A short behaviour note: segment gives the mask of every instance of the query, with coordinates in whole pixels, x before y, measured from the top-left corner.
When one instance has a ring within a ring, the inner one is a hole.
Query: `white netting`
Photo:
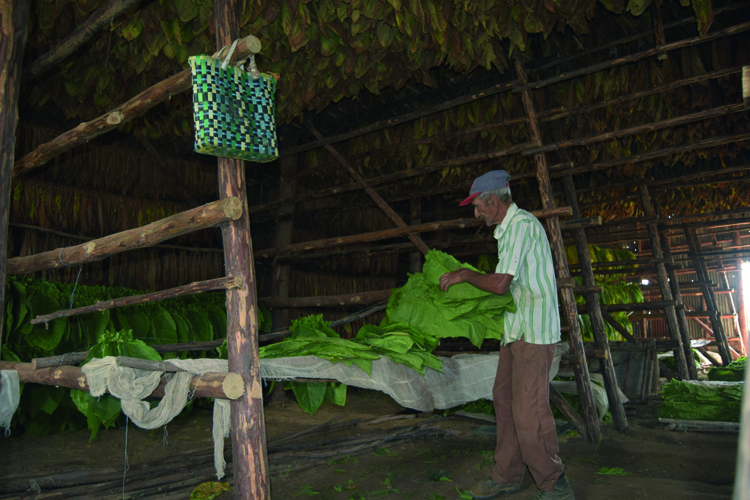
[[[6,436],[10,434],[10,425],[14,414],[19,404],[20,396],[19,373],[15,370],[2,370],[0,373],[0,427],[4,428]]]

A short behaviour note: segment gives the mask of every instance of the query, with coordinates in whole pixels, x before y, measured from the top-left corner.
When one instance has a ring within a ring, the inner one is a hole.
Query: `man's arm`
[[[498,294],[502,294],[508,291],[513,278],[511,274],[500,274],[496,273],[490,274],[483,274],[467,269],[460,269],[444,274],[440,279],[440,286],[442,290],[447,291],[452,285],[464,282],[467,282],[479,289]]]

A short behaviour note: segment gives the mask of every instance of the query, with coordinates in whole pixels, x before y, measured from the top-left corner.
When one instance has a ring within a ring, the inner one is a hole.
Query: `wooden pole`
[[[30,320],[31,324],[47,323],[57,318],[74,316],[91,312],[102,311],[118,307],[156,302],[180,296],[200,293],[213,290],[238,288],[242,286],[242,277],[225,277],[216,279],[193,283],[186,285],[152,293],[127,297],[105,301],[99,301],[95,304],[74,309],[61,310],[53,313],[38,316]]]
[[[599,142],[608,141],[632,135],[640,134],[686,124],[701,120],[709,119],[745,111],[744,103],[735,103],[681,116],[675,117],[624,129],[608,132],[594,136],[576,139],[565,140],[555,143],[528,149],[522,152],[522,156],[531,156],[540,152],[555,151],[561,149],[585,146]]]
[[[457,166],[485,161],[519,153],[529,147],[533,143],[522,143],[513,146],[480,153],[460,158],[453,158],[436,162],[422,167],[402,170],[378,177],[367,179],[365,184],[370,187],[392,183],[405,179],[443,170],[448,167]],[[297,197],[295,201],[299,203],[311,200],[363,189],[360,184],[350,183],[316,191],[308,195]],[[275,209],[285,204],[278,200],[276,201],[250,207],[250,214],[252,214]]]
[[[695,366],[691,343],[691,337],[684,305],[681,294],[680,285],[672,257],[671,248],[668,233],[663,230],[663,226],[659,226],[659,231],[662,241],[662,249],[665,260],[670,261],[664,263],[668,278],[672,295],[674,299],[675,311],[685,356],[688,376],[690,380],[698,380],[697,370]],[[654,209],[658,222],[664,222],[663,214],[661,210],[660,201],[658,197],[653,197],[653,203]],[[662,300],[667,300],[664,296]]]
[[[114,19],[131,7],[137,5],[141,0],[110,0],[94,12],[63,40],[55,45],[53,49],[38,58],[25,69],[22,76],[24,84],[37,77],[60,62],[86,43],[106,25],[112,23]]]
[[[409,226],[403,220],[382,198],[373,188],[368,186],[366,180],[349,163],[338,150],[329,144],[325,144],[325,148],[337,161],[355,180],[359,185],[385,214],[397,227],[404,228]],[[429,253],[429,248],[420,237],[415,234],[406,234],[407,238],[424,254]],[[320,141],[324,141],[323,137],[308,120],[304,122],[307,129]]]
[[[0,325],[4,325],[7,251],[8,247],[8,233],[10,206],[12,201],[12,178],[15,143],[15,134],[18,116],[18,102],[21,85],[22,62],[27,32],[27,24],[31,0],[3,0],[0,4],[0,173]],[[0,326],[0,351],[2,348],[2,326]]]
[[[560,293],[568,327],[568,340],[573,355],[580,356],[583,362],[574,366],[575,377],[584,421],[586,425],[586,437],[589,442],[598,443],[601,439],[601,432],[592,393],[590,376],[585,359],[585,353],[578,320],[574,295],[571,289],[564,289]],[[552,249],[552,254],[555,261],[558,277],[566,279],[570,277],[559,221],[557,217],[551,217],[546,220]],[[549,174],[547,167],[545,154],[539,154],[534,156],[537,172],[537,177],[543,207],[548,210],[555,209],[555,201],[552,192]],[[528,123],[530,140],[541,144],[541,137],[538,127],[538,123],[529,91],[522,91],[522,99],[526,114],[529,119]],[[516,66],[519,79],[523,82],[527,82],[526,74],[521,62],[517,57]]]
[[[19,381],[23,383],[30,383],[65,387],[90,392],[89,386],[86,377],[81,368],[63,365],[53,367],[34,369],[31,363],[23,363],[0,361],[0,370],[16,370],[19,374]],[[209,373],[194,376],[190,385],[190,389],[195,391],[194,396],[227,399],[236,399],[245,393],[245,387],[241,377],[235,373]],[[149,397],[163,397],[167,381],[163,379]]]
[[[664,309],[671,340],[675,341],[677,346],[674,351],[675,363],[678,375],[682,379],[687,379],[689,376],[685,352],[674,305],[667,305]],[[657,276],[657,280],[663,300],[671,302],[674,304],[666,269],[665,264],[656,264]],[[664,259],[661,246],[658,224],[653,220],[647,224],[653,257],[657,259]],[[654,217],[655,215],[650,195],[646,185],[642,183],[639,187],[643,211],[646,217]]]
[[[239,218],[243,215],[242,203],[239,197],[225,198],[224,199],[171,216],[141,227],[128,230],[71,247],[61,248],[26,257],[19,257],[8,260],[7,274],[20,274],[99,261],[109,256],[129,250],[153,246],[162,241],[202,229],[214,227]]]
[[[654,28],[654,33],[656,45],[657,47],[666,45],[664,29],[661,12],[661,5],[657,3],[653,3],[651,6],[652,16],[652,20]],[[662,52],[657,55],[657,60],[666,60],[668,56],[666,52]]]
[[[244,287],[227,291],[227,334],[229,370],[242,376],[248,390],[244,396],[231,402],[232,446],[235,482],[235,498],[242,499],[264,500],[269,499],[269,471],[267,457],[263,410],[262,387],[258,349],[258,311],[254,261],[247,204],[244,161],[225,158],[218,158],[219,198],[239,197],[244,208],[242,217],[222,227],[226,271],[228,275],[244,277]],[[236,0],[216,0],[214,4],[216,27],[217,47],[223,47],[239,37],[239,12]]]
[[[585,297],[590,321],[592,326],[594,340],[596,348],[606,353],[605,357],[599,359],[600,368],[603,375],[610,408],[616,429],[620,432],[625,432],[628,428],[628,422],[618,390],[618,385],[613,363],[610,354],[604,321],[601,314],[601,307],[596,293],[586,293]],[[579,262],[581,266],[581,273],[583,285],[592,287],[596,285],[591,264],[591,259],[584,229],[574,229],[573,234]],[[563,178],[567,202],[573,211],[573,217],[580,218],[580,212],[574,184],[571,175]]]
[[[750,22],[745,22],[705,35],[681,40],[643,51],[638,53],[632,54],[576,70],[559,74],[557,76],[531,83],[524,84],[513,89],[513,93],[519,93],[527,90],[536,89],[577,77],[582,76],[625,64],[634,62],[669,51],[693,46],[745,31],[750,29]]]
[[[728,346],[721,319],[711,287],[707,285],[702,285],[703,297],[706,303],[708,313],[718,346],[719,353],[725,366],[731,362],[731,357]],[[699,255],[701,243],[699,238],[695,229],[685,229],[684,233],[690,249],[693,260],[696,273],[700,281],[705,282],[710,281],[705,261],[701,255]]]
[[[426,223],[415,226],[409,226],[402,228],[396,228],[354,235],[300,243],[281,248],[275,248],[260,250],[257,253],[258,258],[267,258],[298,253],[311,250],[358,243],[362,243],[398,237],[408,234],[459,228],[476,227],[484,224],[480,219],[466,219]],[[531,213],[538,218],[556,217],[570,215],[571,211],[569,207],[559,207],[555,208],[538,210]]]
[[[295,175],[298,169],[299,155],[290,155],[279,160],[280,177],[279,188],[279,200],[292,202],[281,206],[276,212],[277,220],[287,215],[293,215],[295,211],[294,199],[296,195],[297,179]],[[271,295],[286,298],[290,296],[291,276],[291,265],[287,262],[282,262],[278,259],[274,259],[272,270]],[[294,218],[285,218],[277,223],[274,230],[274,246],[278,248],[293,244],[294,228]],[[273,329],[285,327],[291,324],[291,317],[288,309],[276,309],[272,311],[273,323]],[[293,144],[297,144],[297,139],[296,135],[288,140]],[[275,394],[281,395],[283,390]]]
[[[14,177],[22,176],[41,166],[61,153],[114,129],[127,122],[139,116],[151,108],[175,95],[191,88],[191,74],[189,68],[147,89],[120,106],[91,121],[82,123],[51,141],[38,147],[33,151],[15,162],[14,169]],[[244,59],[260,51],[260,41],[252,35],[239,40],[231,58],[232,62]]]

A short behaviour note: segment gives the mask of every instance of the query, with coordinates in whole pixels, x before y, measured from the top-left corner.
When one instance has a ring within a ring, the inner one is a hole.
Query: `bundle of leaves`
[[[462,283],[451,286],[446,293],[439,286],[440,277],[444,274],[464,267],[482,273],[469,264],[461,263],[446,253],[433,249],[426,255],[422,273],[416,273],[410,276],[407,282],[403,287],[393,290],[386,311],[386,316],[381,325],[386,326],[398,323],[406,323],[414,329],[435,338],[454,337],[466,337],[478,348],[485,338],[501,339],[504,331],[502,315],[507,311],[515,312],[516,307],[509,291],[502,295],[481,290],[468,283]]]
[[[718,367],[712,367],[708,372],[707,377],[709,381],[728,381],[732,382],[737,381],[741,382],[745,380],[745,374],[746,357],[742,356],[725,367],[720,368]]]
[[[727,422],[739,422],[742,395],[744,383],[740,382],[721,382],[681,381],[674,379],[663,387],[662,397],[664,401],[659,411],[659,417],[686,420],[722,421]]]
[[[385,327],[370,325],[364,325],[353,340],[343,339],[330,327],[330,322],[323,321],[322,314],[304,317],[293,321],[291,326],[292,336],[281,342],[261,347],[259,351],[260,358],[274,358],[312,355],[334,362],[342,362],[349,366],[354,365],[358,366],[369,375],[372,375],[372,362],[384,356],[397,363],[401,363],[424,375],[425,369],[430,368],[441,372],[441,361],[430,352],[438,345],[438,339],[421,333],[405,324],[391,324]],[[334,404],[344,405],[346,396],[346,388],[345,384],[329,383],[303,383],[291,382],[287,384],[293,391],[301,408],[311,414],[315,412],[326,398]]]
[[[33,359],[89,350],[89,359],[111,354],[162,360],[153,349],[143,349],[149,345],[205,341],[226,337],[225,293],[212,292],[174,298],[162,302],[129,306],[53,320],[46,324],[30,324],[32,318],[65,309],[92,305],[97,302],[142,294],[143,291],[121,288],[55,283],[24,276],[7,276],[4,318],[2,326],[2,360],[24,362]],[[76,405],[87,399],[79,394],[71,397],[71,389],[42,385],[30,384],[23,389],[20,403],[12,424],[14,430],[22,430],[29,434],[42,435],[68,430],[79,430],[87,425],[93,430],[93,417],[108,425],[112,425],[118,415],[108,397],[98,398],[99,405],[85,411],[86,419],[82,419]],[[261,330],[270,330],[271,322],[270,312],[261,305],[260,318]],[[176,357],[176,353],[166,353],[164,359]],[[189,353],[181,353],[181,357],[187,357]]]

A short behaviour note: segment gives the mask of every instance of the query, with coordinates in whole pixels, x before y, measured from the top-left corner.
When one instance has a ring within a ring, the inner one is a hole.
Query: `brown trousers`
[[[493,480],[501,485],[521,481],[526,465],[539,489],[551,492],[564,469],[558,454],[558,443],[552,414],[549,404],[549,374],[555,351],[555,345],[538,345],[525,342],[523,338],[500,348],[498,368],[493,389],[494,408],[496,412],[497,440],[495,455],[496,462],[491,475]]]

